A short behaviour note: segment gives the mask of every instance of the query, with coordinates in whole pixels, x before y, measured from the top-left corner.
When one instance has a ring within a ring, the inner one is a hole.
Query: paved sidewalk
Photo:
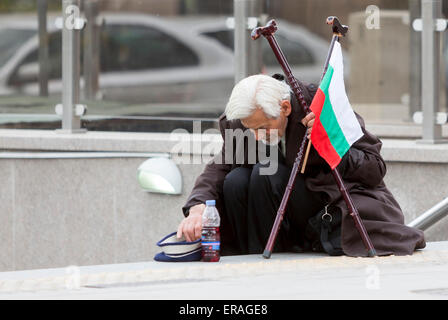
[[[163,263],[154,261],[137,263],[7,272],[0,273],[0,299],[448,299],[448,242],[429,242],[426,248],[410,256],[395,256],[370,258],[331,257],[321,254],[273,254],[270,260],[263,259],[261,255],[254,255],[223,257],[219,263]]]

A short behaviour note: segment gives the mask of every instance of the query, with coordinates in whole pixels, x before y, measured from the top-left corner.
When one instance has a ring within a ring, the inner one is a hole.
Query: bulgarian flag
[[[329,165],[333,170],[338,165],[341,159],[353,143],[363,136],[363,132],[346,95],[343,74],[343,65],[342,52],[340,44],[337,40],[333,48],[327,71],[310,106],[311,111],[315,114],[315,119],[311,133],[311,142],[321,157],[325,159]]]

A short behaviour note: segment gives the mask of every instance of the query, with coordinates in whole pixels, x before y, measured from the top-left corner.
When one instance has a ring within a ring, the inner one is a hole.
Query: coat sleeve
[[[380,140],[365,129],[363,120],[358,115],[358,120],[360,121],[364,134],[364,136],[354,143],[341,160],[338,169],[344,180],[358,182],[369,187],[374,187],[381,183],[382,180],[386,173],[386,165],[380,154],[380,151],[382,144]]]
[[[221,116],[219,122],[219,126],[223,140],[222,148],[220,153],[206,165],[204,170],[196,180],[191,193],[186,203],[182,208],[184,216],[188,216],[189,210],[192,206],[206,202],[206,200],[216,200],[218,207],[222,201],[222,191],[224,179],[231,169],[232,165],[225,163],[225,147],[224,130],[228,128],[228,121],[225,120],[225,117]]]

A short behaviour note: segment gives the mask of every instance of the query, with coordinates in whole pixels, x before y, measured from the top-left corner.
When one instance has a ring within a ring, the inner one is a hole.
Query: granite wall
[[[178,164],[183,180],[183,195],[165,195],[144,192],[137,183],[136,175],[138,166],[149,157],[148,152],[169,153],[176,142],[167,135],[146,133],[138,134],[89,132],[85,134],[62,135],[46,131],[22,130],[0,130],[0,199],[0,271],[63,267],[71,265],[89,265],[146,261],[150,261],[158,250],[156,243],[161,237],[176,230],[178,224],[183,218],[181,208],[204,164],[197,160],[195,164]],[[412,141],[396,140],[384,140],[383,155],[387,162],[386,183],[402,207],[407,223],[443,199],[448,196],[448,145],[419,145]],[[426,231],[427,240],[448,240],[448,217]],[[203,135],[202,144],[220,140],[218,136]],[[121,152],[108,157],[105,151]],[[102,157],[90,157],[94,153]],[[95,153],[86,152],[93,149]]]

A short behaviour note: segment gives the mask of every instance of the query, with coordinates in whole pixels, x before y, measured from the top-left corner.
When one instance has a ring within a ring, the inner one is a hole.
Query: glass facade
[[[86,26],[81,30],[80,61],[80,102],[88,106],[88,113],[82,116],[82,126],[90,130],[138,131],[145,132],[160,131],[169,132],[176,128],[191,129],[193,120],[202,119],[203,129],[216,126],[216,120],[223,111],[234,84],[235,65],[233,17],[234,13],[233,0],[117,0],[111,1],[97,0],[98,16],[93,19],[97,31],[95,38]],[[354,109],[363,116],[367,123],[390,124],[410,124],[415,112],[421,110],[421,46],[420,33],[412,29],[412,21],[420,15],[420,0],[347,0],[343,2],[327,0],[260,0],[258,4],[264,14],[260,21],[276,18],[279,27],[276,37],[288,60],[296,77],[302,81],[318,83],[331,38],[331,30],[325,23],[326,16],[335,15],[351,29],[341,41],[344,51],[345,78],[348,95]],[[62,12],[61,1],[1,0],[0,12],[0,128],[56,129],[61,127],[60,117],[55,112],[55,106],[61,102],[63,45],[60,18]],[[448,32],[441,32],[439,112],[447,112],[448,72]],[[273,74],[281,71],[268,43],[260,38],[262,55],[261,73]],[[39,41],[38,3],[45,3],[47,10],[47,41]],[[90,0],[79,1],[81,16],[88,16],[87,10]],[[448,0],[442,0],[442,12],[446,18]],[[85,54],[94,46],[97,60],[91,61],[92,55]],[[48,87],[48,96],[42,92],[42,86]],[[40,73],[44,66],[46,71],[45,77]],[[42,52],[47,52],[46,58],[42,59]]]

